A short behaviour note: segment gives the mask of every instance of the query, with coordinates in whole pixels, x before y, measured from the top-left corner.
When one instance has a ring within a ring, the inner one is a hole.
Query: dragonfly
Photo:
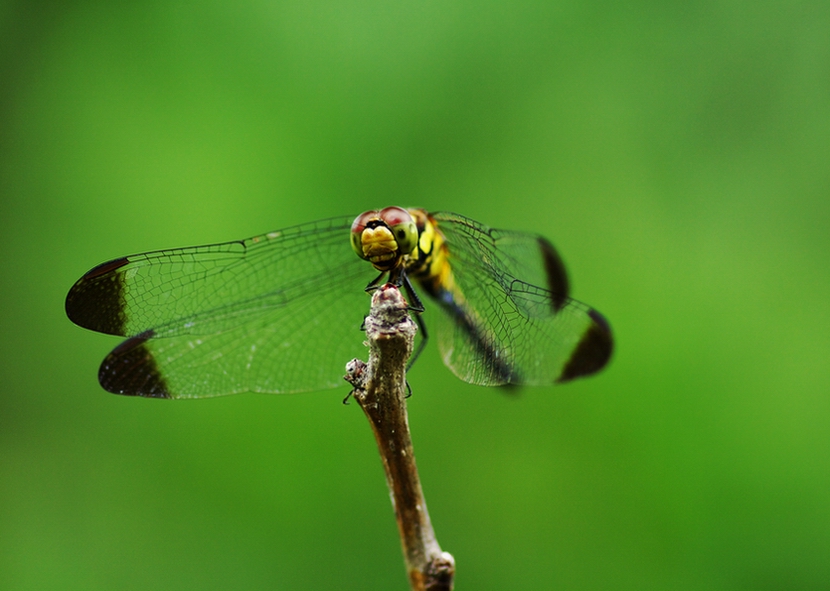
[[[595,373],[607,365],[613,350],[612,330],[604,317],[594,309],[571,298],[564,264],[549,240],[534,234],[494,229],[455,213],[389,207],[353,216],[325,219],[233,242],[148,252],[114,259],[92,268],[69,289],[65,304],[66,314],[76,325],[102,333],[128,337],[104,358],[97,375],[102,388],[116,394],[175,399],[200,398],[245,392],[286,393],[321,390],[342,385],[344,363],[366,351],[359,331],[369,303],[367,293],[386,281],[405,288],[411,308],[422,326],[419,349],[426,343],[426,324],[435,335],[444,363],[463,381],[484,386],[557,384]],[[427,295],[425,307],[418,293]]]

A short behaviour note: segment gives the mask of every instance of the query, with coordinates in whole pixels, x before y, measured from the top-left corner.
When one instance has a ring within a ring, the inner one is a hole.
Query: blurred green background
[[[830,589],[830,238],[830,5],[826,2],[725,2],[462,2],[152,3],[126,7],[103,2],[0,3],[0,293],[2,392],[0,396],[0,589],[406,589],[406,582],[393,514],[372,435],[358,407],[339,404],[348,389],[292,396],[247,395],[176,403],[108,395],[96,385],[97,364],[119,340],[78,329],[63,314],[63,298],[75,279],[99,262],[132,252],[236,239],[315,219],[395,204],[457,211],[489,225],[543,233],[556,244],[570,269],[575,295],[606,313],[616,331],[617,353],[604,374],[563,387],[526,389],[516,399],[457,381],[431,346],[411,374],[410,421],[425,491],[440,543],[457,558],[457,589]]]

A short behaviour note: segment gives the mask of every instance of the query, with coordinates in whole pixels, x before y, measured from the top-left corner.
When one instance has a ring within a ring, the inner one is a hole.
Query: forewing
[[[77,324],[97,331],[133,337],[115,349],[102,363],[98,378],[106,389],[120,393],[178,398],[211,396],[245,391],[292,392],[337,386],[345,363],[362,352],[362,334],[358,331],[369,300],[363,289],[374,273],[369,265],[355,256],[349,245],[350,218],[338,218],[294,227],[236,242],[147,253],[107,262],[86,274],[71,288],[66,301],[67,314]]]
[[[458,288],[451,301],[438,302],[446,314],[435,321],[439,343],[445,362],[463,380],[481,385],[516,384],[553,384],[596,372],[606,364],[612,352],[613,344],[610,328],[604,318],[593,309],[569,298],[567,278],[559,256],[547,240],[533,235],[492,229],[457,214],[432,214],[446,240],[449,263]]]

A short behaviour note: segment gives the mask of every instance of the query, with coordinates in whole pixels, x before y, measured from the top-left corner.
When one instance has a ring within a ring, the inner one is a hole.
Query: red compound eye
[[[380,211],[372,210],[360,214],[354,221],[351,227],[351,232],[354,234],[361,234],[369,222],[380,218]]]
[[[411,216],[408,211],[402,208],[393,206],[385,208],[379,212],[380,219],[382,219],[388,226],[392,227],[400,225],[400,224],[409,223],[413,221]]]

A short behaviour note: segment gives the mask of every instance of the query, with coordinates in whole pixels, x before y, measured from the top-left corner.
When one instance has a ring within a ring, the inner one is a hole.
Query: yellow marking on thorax
[[[415,258],[408,270],[412,276],[422,283],[432,287],[433,292],[441,288],[452,293],[456,303],[462,304],[464,299],[457,285],[453,274],[450,260],[451,256],[444,237],[439,227],[423,209],[411,209],[409,210],[420,230],[420,235],[418,244],[419,250],[427,256],[419,263]]]

